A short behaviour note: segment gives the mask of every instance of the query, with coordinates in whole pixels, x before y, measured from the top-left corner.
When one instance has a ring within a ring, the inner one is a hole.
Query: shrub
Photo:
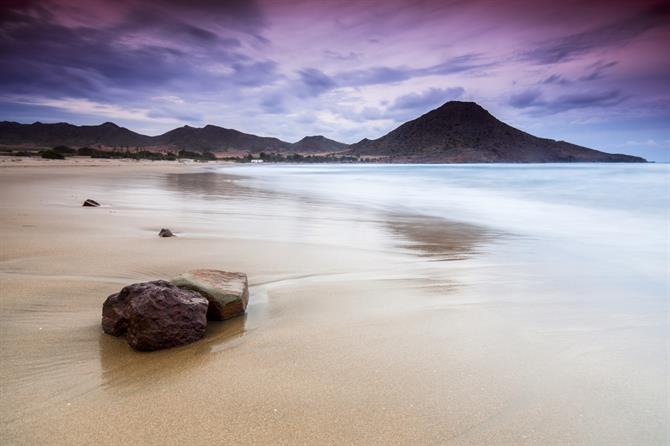
[[[53,150],[48,150],[40,152],[41,157],[45,159],[51,159],[62,160],[66,158],[61,154]]]
[[[97,153],[98,151],[95,149],[88,147],[82,147],[77,150],[77,154],[81,156],[91,156]]]
[[[187,158],[197,160],[217,160],[216,156],[212,152],[206,151],[202,153],[191,151],[185,150],[181,150],[177,153],[179,158]]]
[[[51,150],[53,151],[60,154],[75,154],[76,150],[64,145],[60,145],[55,147]]]

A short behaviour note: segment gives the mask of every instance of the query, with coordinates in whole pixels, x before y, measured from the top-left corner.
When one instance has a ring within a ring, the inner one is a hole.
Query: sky
[[[379,136],[449,100],[475,101],[503,121],[535,135],[568,141],[610,152],[636,154],[657,162],[670,160],[670,1],[480,0],[289,1],[279,0],[152,0],[3,0],[0,7],[0,120],[23,122],[66,122],[90,125],[110,121],[144,134],[155,135],[183,125],[200,126],[212,124],[293,142],[307,135],[321,134],[346,143]]]

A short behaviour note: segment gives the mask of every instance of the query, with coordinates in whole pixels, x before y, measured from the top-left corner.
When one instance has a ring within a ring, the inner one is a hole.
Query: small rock
[[[85,207],[99,207],[100,205],[97,201],[90,199],[86,199],[83,204],[82,206]]]
[[[230,272],[208,269],[198,269],[183,274],[171,280],[173,284],[181,288],[198,292],[209,301],[207,317],[212,320],[224,320],[244,314],[249,300],[248,283],[246,273]]]
[[[179,288],[167,281],[159,280],[151,282],[139,283],[126,286],[118,293],[110,295],[103,305],[102,326],[105,333],[115,336],[126,335],[126,339],[130,346],[138,350],[154,350],[172,347],[193,342],[203,337],[206,329],[208,301],[197,293]]]
[[[159,237],[173,237],[175,236],[171,230],[166,228],[162,228],[159,233]]]

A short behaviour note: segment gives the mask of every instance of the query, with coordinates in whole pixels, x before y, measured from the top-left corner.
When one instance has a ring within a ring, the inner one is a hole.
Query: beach
[[[358,185],[343,181],[335,191],[341,200],[295,188],[283,171],[271,188],[264,183],[274,172],[226,166],[150,162],[50,163],[36,161],[0,167],[0,273],[2,298],[0,312],[0,436],[5,444],[214,444],[434,444],[467,445],[665,444],[669,440],[667,300],[663,294],[662,261],[624,283],[611,275],[620,266],[612,264],[586,279],[537,252],[544,242],[553,256],[558,235],[520,234],[512,224],[493,226],[484,218],[447,218],[404,206],[377,206],[353,193]],[[204,339],[184,347],[148,353],[135,352],[123,340],[103,334],[99,323],[103,299],[128,284],[171,277],[188,270],[203,267],[248,273],[251,299],[245,316],[209,326]],[[163,226],[175,230],[176,238],[162,239],[156,235]],[[642,309],[630,308],[629,289],[635,289]],[[662,234],[652,234],[661,240],[649,259],[666,250]],[[101,208],[80,207],[87,197],[101,202]],[[583,306],[571,302],[586,294],[596,297]],[[649,276],[645,286],[634,281]]]

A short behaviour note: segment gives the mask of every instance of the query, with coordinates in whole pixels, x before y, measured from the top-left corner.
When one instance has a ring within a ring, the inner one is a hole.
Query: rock
[[[175,236],[170,229],[164,228],[162,228],[159,233],[159,237],[171,237]]]
[[[83,204],[82,206],[85,207],[99,207],[100,205],[97,201],[90,199],[86,199]]]
[[[102,327],[104,332],[113,336],[120,336],[125,333],[128,325],[126,316],[125,309],[129,294],[133,291],[131,287],[135,287],[141,284],[133,284],[123,289],[122,292],[113,294],[108,297],[103,304],[102,319]]]
[[[171,280],[174,285],[184,289],[196,291],[206,298],[209,302],[207,317],[213,320],[224,320],[243,314],[247,306],[249,297],[247,276],[243,273],[222,271],[209,269],[198,269],[183,274]]]
[[[172,347],[193,342],[203,337],[206,331],[208,300],[197,293],[179,288],[167,281],[159,280],[151,282],[139,283],[126,286],[118,293],[110,295],[103,305],[102,324],[104,332],[114,336],[126,335],[126,339],[130,346],[138,350],[154,350]]]

